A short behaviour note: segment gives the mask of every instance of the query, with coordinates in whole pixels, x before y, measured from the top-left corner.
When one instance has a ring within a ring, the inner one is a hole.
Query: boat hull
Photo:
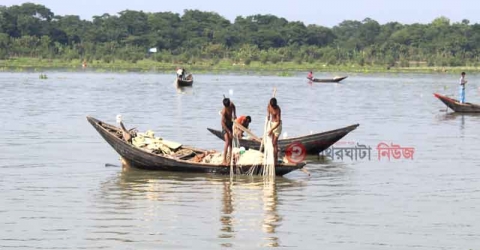
[[[458,102],[458,100],[445,96],[441,95],[437,93],[434,93],[434,96],[437,98],[449,108],[453,110],[454,112],[463,113],[480,113],[480,105],[469,103],[463,103]]]
[[[109,130],[113,130],[120,131],[120,128],[105,123],[92,117],[87,117],[88,121],[104,139],[122,158],[125,164],[131,167],[147,170],[164,171],[178,172],[201,173],[224,174],[230,174],[230,166],[222,165],[198,163],[166,157],[159,155],[153,154],[135,147],[121,139]],[[304,163],[300,163],[296,164],[278,164],[275,169],[276,176],[281,176],[295,170],[300,169],[306,164]],[[243,173],[247,172],[252,166],[242,166],[239,170]],[[263,170],[260,165],[253,174],[261,174]],[[199,149],[195,149],[201,152],[207,152],[206,151]]]
[[[183,80],[182,79],[177,77],[176,82],[177,86],[182,87],[188,87],[193,85],[193,77],[190,73],[186,78],[187,79]]]
[[[307,79],[313,82],[317,82],[330,83],[337,83],[347,78],[347,76],[342,77],[329,79],[324,79],[312,78],[308,78],[307,76]]]
[[[325,150],[348,134],[349,133],[357,128],[360,124],[357,124],[342,128],[321,133],[318,133],[304,136],[278,140],[278,145],[281,153],[284,154],[287,148],[295,143],[301,143],[305,149],[306,153],[310,155],[314,154],[318,154]],[[258,150],[260,147],[260,142],[254,141],[255,140],[240,139],[239,141],[241,146]],[[221,131],[209,128],[207,128],[210,132],[219,138],[224,140]]]

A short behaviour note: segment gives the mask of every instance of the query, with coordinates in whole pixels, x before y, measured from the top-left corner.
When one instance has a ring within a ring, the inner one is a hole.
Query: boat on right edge
[[[468,103],[461,103],[457,100],[434,92],[434,96],[444,103],[447,107],[451,109],[455,112],[462,113],[480,113],[480,105],[476,104]]]

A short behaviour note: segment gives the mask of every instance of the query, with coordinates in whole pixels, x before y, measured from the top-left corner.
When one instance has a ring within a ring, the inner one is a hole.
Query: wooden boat
[[[192,86],[193,84],[193,78],[192,74],[189,74],[186,78],[185,80],[184,80],[179,77],[177,77],[176,82],[177,86],[179,87],[183,87]]]
[[[332,83],[337,83],[347,78],[349,76],[344,76],[342,77],[337,77],[329,79],[310,78],[306,77],[311,81],[315,82]]]
[[[201,173],[230,174],[230,166],[226,165],[211,164],[194,162],[195,155],[205,154],[209,151],[181,145],[181,149],[192,152],[191,154],[186,154],[172,155],[167,156],[151,153],[145,150],[140,149],[122,139],[122,132],[121,128],[108,124],[87,115],[88,121],[97,131],[113,148],[122,158],[126,165],[136,168],[150,170],[180,172]],[[281,176],[298,169],[301,169],[306,163],[291,164],[287,163],[283,163],[275,165],[275,171],[276,175]],[[242,173],[246,173],[252,166],[238,166]],[[258,166],[253,174],[261,174],[263,170],[262,166]]]
[[[461,103],[457,100],[446,96],[441,95],[437,93],[434,93],[434,96],[437,98],[442,102],[449,108],[456,112],[461,113],[480,113],[480,105],[469,103]]]
[[[281,153],[284,154],[287,147],[295,143],[301,143],[305,148],[307,154],[318,154],[328,148],[335,143],[341,139],[349,133],[357,128],[360,124],[357,124],[334,130],[308,135],[298,137],[294,137],[286,139],[279,139],[278,144]],[[239,139],[240,145],[246,148],[259,149],[260,147],[260,142],[254,140],[244,139]],[[219,138],[224,140],[221,131],[215,130],[216,129],[207,128],[210,132]]]

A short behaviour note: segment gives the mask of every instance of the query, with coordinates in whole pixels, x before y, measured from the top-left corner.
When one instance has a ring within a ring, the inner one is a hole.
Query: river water
[[[457,95],[457,74],[354,74],[339,84],[308,83],[303,74],[287,77],[235,74],[216,75],[212,74],[195,75],[194,88],[176,89],[173,84],[173,75],[125,73],[85,73],[47,72],[48,80],[40,80],[37,73],[0,73],[0,192],[0,249],[257,249],[269,247],[281,247],[287,249],[476,249],[480,246],[480,196],[479,115],[454,115],[432,96],[434,92]],[[113,124],[116,115],[121,113],[127,127],[137,127],[141,132],[151,128],[158,136],[202,148],[222,150],[223,143],[207,131],[206,127],[219,128],[223,94],[229,96],[236,105],[238,115],[250,115],[253,120],[251,127],[256,134],[262,134],[267,103],[275,86],[283,118],[283,130],[288,137],[324,131],[359,123],[359,127],[340,141],[337,147],[361,144],[371,147],[371,159],[331,159],[306,165],[310,176],[300,170],[275,179],[275,183],[265,183],[262,178],[221,176],[151,172],[121,168],[119,157],[84,118],[88,115]],[[379,157],[376,147],[381,142],[414,148],[413,159]],[[468,75],[467,101],[480,103],[478,75]]]

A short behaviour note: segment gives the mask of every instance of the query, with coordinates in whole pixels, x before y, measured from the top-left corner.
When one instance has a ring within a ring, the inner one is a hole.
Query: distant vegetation
[[[196,10],[185,10],[184,15],[168,12],[148,13],[140,11],[125,10],[116,15],[105,14],[93,17],[92,21],[82,20],[77,15],[58,16],[45,6],[26,2],[20,6],[0,7],[0,60],[9,61],[28,58],[43,62],[81,63],[112,64],[118,63],[131,65],[146,59],[151,60],[160,65],[202,65],[207,64],[213,67],[220,64],[247,66],[252,64],[259,65],[295,65],[333,67],[376,67],[385,69],[392,67],[479,67],[480,43],[480,24],[470,24],[468,20],[453,24],[446,17],[440,17],[427,24],[418,24],[406,25],[394,22],[381,25],[376,21],[368,18],[362,21],[347,20],[331,28],[291,21],[271,15],[256,15],[244,17],[238,16],[233,23],[216,13]],[[149,48],[157,48],[159,52],[149,53]]]

